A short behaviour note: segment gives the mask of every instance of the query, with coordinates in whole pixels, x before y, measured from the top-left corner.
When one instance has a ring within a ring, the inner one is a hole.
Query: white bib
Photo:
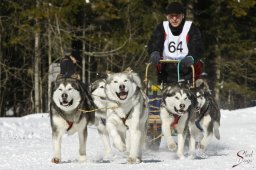
[[[163,21],[163,24],[166,36],[165,39],[164,43],[163,58],[165,60],[179,60],[183,59],[187,54],[188,56],[188,50],[186,38],[191,26],[192,22],[193,21],[185,21],[184,26],[182,32],[179,36],[174,36],[172,33],[170,28],[169,27],[169,21]]]

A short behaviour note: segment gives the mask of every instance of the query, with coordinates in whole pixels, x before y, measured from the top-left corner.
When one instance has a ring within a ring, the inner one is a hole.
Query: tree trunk
[[[82,76],[81,74],[82,78],[82,82],[85,83],[86,81],[85,65],[86,64],[85,53],[85,41],[83,38],[82,43],[82,51],[81,55],[82,59]],[[85,36],[85,29],[86,23],[85,21],[86,13],[84,9],[83,24],[83,30],[82,35],[84,39]],[[85,7],[84,8],[85,10]]]
[[[186,15],[186,19],[189,20],[193,21],[194,17],[193,12],[194,7],[193,6],[193,1],[188,1],[186,5],[187,6]]]
[[[219,48],[219,46],[217,43],[215,46],[215,53],[217,57],[216,57],[215,61],[216,77],[214,90],[215,94],[215,98],[218,103],[220,104],[220,85],[221,81],[220,83],[221,75],[221,66],[220,68],[221,60],[221,56]]]
[[[52,74],[50,65],[52,64],[52,48],[51,35],[51,31],[49,26],[47,32],[48,46],[48,106],[47,110],[49,113],[50,109],[51,94],[52,84],[51,85],[52,80],[50,78],[49,80],[50,74]],[[48,21],[48,24],[50,24],[50,18]]]
[[[34,69],[34,89],[35,105],[34,109],[35,107],[35,112],[38,113],[39,113],[41,109],[40,108],[40,86],[39,83],[40,85],[39,75],[40,77],[39,71],[40,63],[39,65],[40,61],[39,48],[39,38],[40,40],[39,36],[40,36],[38,32],[36,30],[35,35],[35,52]]]
[[[0,65],[0,117],[4,116],[3,110],[4,111],[3,107],[2,103],[3,105],[2,94],[3,96],[2,89],[2,82],[1,84],[2,80],[2,65]],[[2,36],[2,31],[1,16],[0,18],[0,60],[2,63],[2,37],[1,34]]]
[[[59,20],[57,16],[58,15],[55,15],[56,23],[57,30],[59,38],[60,44],[60,48],[62,56],[64,56],[64,50],[62,40],[60,29],[59,24]]]
[[[40,69],[40,46],[39,48],[40,37],[38,20],[36,18],[35,34],[35,42],[34,46],[35,50],[34,66],[34,110],[37,114],[38,113],[41,111],[40,102]],[[39,3],[37,0],[37,7],[39,7]]]

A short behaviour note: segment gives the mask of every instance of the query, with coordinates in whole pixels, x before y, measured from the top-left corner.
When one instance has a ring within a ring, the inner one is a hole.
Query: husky
[[[129,68],[123,72],[115,73],[107,72],[107,76],[105,88],[105,92],[108,100],[107,107],[107,117],[106,126],[111,138],[113,142],[114,147],[123,152],[126,151],[128,152],[128,158],[127,162],[131,164],[140,163],[142,156],[142,147],[144,146],[146,138],[147,125],[148,113],[147,98],[145,94],[142,90],[142,86],[141,81],[138,75]]]
[[[71,78],[60,78],[56,80],[53,89],[52,96],[50,106],[50,117],[52,132],[53,150],[53,154],[52,163],[61,163],[61,139],[64,134],[70,135],[78,132],[80,145],[79,148],[79,155],[80,153],[79,161],[82,162],[86,161],[86,151],[87,131],[87,127],[88,123],[94,123],[94,113],[92,112],[87,113],[83,113],[78,109],[84,109],[91,110],[94,106],[91,97],[88,92],[84,85],[78,80]]]
[[[166,141],[169,150],[174,151],[177,149],[177,155],[180,159],[184,159],[184,145],[188,130],[188,122],[190,113],[192,112],[196,104],[196,100],[194,96],[190,91],[185,85],[177,84],[178,85],[168,86],[164,88],[162,94],[163,94],[162,98],[162,102],[160,108],[160,116],[162,123],[162,132]],[[174,140],[171,133],[172,129],[175,129],[177,132],[178,147]]]
[[[197,99],[197,107],[196,111],[192,113],[189,123],[190,141],[190,146],[191,158],[194,158],[195,156],[196,142],[198,142],[198,149],[204,152],[211,139],[213,135],[219,140],[220,138],[219,128],[220,126],[220,110],[209,89],[208,85],[204,80],[200,79],[199,78],[196,82],[196,88],[194,91],[195,94]]]
[[[106,128],[106,122],[107,114],[106,116],[107,98],[105,92],[105,88],[106,80],[104,79],[99,79],[92,83],[90,87],[90,91],[92,95],[93,101],[97,108],[95,112],[95,125],[97,128],[98,132],[102,139],[105,150],[104,159],[108,159],[112,152],[109,136],[109,134]]]

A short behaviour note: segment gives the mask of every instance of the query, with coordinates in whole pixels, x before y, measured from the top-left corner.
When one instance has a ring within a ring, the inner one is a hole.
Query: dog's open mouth
[[[181,109],[178,110],[175,106],[174,108],[175,112],[179,114],[185,114],[187,112],[185,110]]]
[[[63,106],[68,107],[66,106],[71,106],[73,103],[73,98],[69,103],[67,100],[63,100],[62,103],[60,100],[60,104]]]
[[[118,93],[116,91],[116,94],[120,100],[125,100],[127,98],[128,94],[128,92],[122,91]]]

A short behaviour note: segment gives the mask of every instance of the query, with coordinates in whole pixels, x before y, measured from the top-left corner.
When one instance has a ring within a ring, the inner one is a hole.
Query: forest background
[[[23,116],[29,113],[49,112],[49,100],[51,92],[51,83],[53,75],[58,69],[58,64],[67,49],[79,58],[81,68],[82,80],[89,84],[103,75],[107,69],[114,72],[121,71],[130,66],[144,80],[146,64],[149,60],[149,56],[147,52],[147,43],[156,25],[165,19],[164,9],[171,0],[84,0],[0,0],[0,7],[0,117],[8,116],[11,110],[13,116]],[[187,19],[192,20],[201,29],[206,51],[202,54],[204,63],[204,71],[208,74],[207,79],[221,108],[228,109],[236,109],[256,105],[256,0],[180,0],[186,7]],[[149,77],[151,84],[155,84],[155,68],[150,68]]]

